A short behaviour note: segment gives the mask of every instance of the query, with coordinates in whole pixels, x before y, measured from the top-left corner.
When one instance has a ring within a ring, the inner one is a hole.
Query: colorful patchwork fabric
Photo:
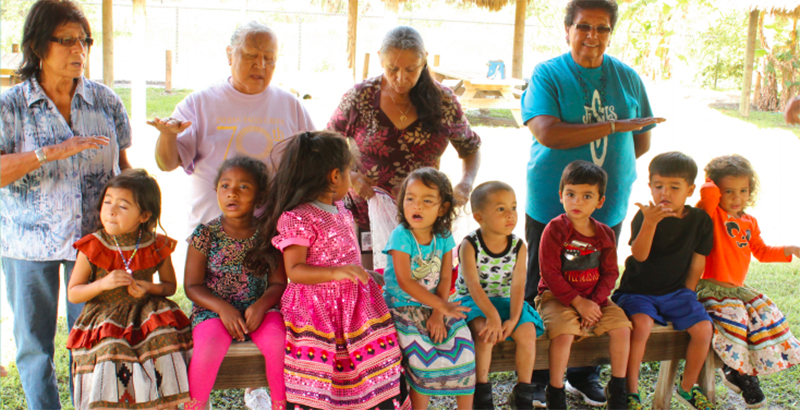
[[[714,333],[711,345],[724,362],[732,368],[748,375],[759,376],[775,373],[800,363],[800,342],[792,335],[786,318],[769,298],[751,287],[725,288],[702,279],[698,285],[698,299],[706,308],[714,323]]]
[[[143,409],[172,407],[189,400],[187,365],[192,349],[191,322],[175,303],[165,298],[151,295],[135,298],[129,295],[125,286],[105,291],[86,303],[69,336],[67,347],[72,349],[75,408]],[[126,268],[111,236],[102,230],[77,241],[74,246],[89,259],[92,267],[91,281],[99,280],[114,270]],[[145,233],[130,265],[136,279],[152,282],[153,275],[175,248],[176,241],[164,236]],[[115,237],[125,257],[129,259],[136,249],[138,232]]]

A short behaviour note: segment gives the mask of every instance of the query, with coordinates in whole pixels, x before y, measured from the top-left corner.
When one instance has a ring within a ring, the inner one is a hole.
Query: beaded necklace
[[[579,83],[584,93],[586,100],[586,106],[592,107],[593,96],[590,93],[588,85],[578,70],[578,64],[571,58],[572,64],[570,67]],[[604,65],[603,63],[600,67],[601,71],[600,82],[600,86],[597,90],[599,91],[601,103],[604,108],[606,105],[606,79]]]
[[[138,251],[140,244],[142,236],[142,231],[140,228],[138,239],[134,251],[128,259],[125,258],[120,246],[115,237],[112,234],[112,238],[121,257],[126,269],[125,269],[127,273],[132,275],[133,271],[130,267],[130,263]]]
[[[428,259],[423,259],[423,253],[419,243],[415,235],[411,234],[414,238],[418,252],[414,259],[417,263],[420,268],[426,268],[433,263],[434,256],[436,252],[436,234],[432,235],[433,239],[432,243],[433,247]]]

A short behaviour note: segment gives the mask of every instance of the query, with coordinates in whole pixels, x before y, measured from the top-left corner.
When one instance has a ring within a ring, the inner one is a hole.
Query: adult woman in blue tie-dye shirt
[[[105,183],[129,165],[124,152],[131,144],[130,123],[120,98],[108,87],[88,80],[82,76],[92,39],[88,21],[77,4],[71,1],[39,0],[31,8],[25,22],[22,41],[23,63],[17,72],[24,81],[2,94],[2,131],[0,141],[0,247],[9,301],[14,315],[14,336],[17,352],[17,363],[29,409],[60,409],[53,359],[59,292],[59,269],[63,267],[63,276],[67,282],[77,257],[72,243],[94,231],[98,222],[96,207]],[[81,305],[68,304],[67,319],[70,328],[80,312]]]

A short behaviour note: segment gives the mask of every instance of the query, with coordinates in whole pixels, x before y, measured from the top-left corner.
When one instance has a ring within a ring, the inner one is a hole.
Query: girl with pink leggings
[[[189,389],[191,400],[184,409],[202,409],[206,407],[222,361],[232,341],[252,340],[264,356],[273,409],[282,410],[286,408],[286,393],[284,381],[284,361],[285,325],[278,305],[288,283],[283,267],[270,271],[266,269],[251,270],[245,267],[243,262],[253,247],[258,234],[253,211],[265,201],[269,179],[266,167],[262,162],[248,157],[237,157],[226,161],[222,164],[215,183],[218,203],[223,215],[205,224],[199,225],[189,239],[184,282],[186,295],[193,303],[192,317],[194,349],[188,372]]]

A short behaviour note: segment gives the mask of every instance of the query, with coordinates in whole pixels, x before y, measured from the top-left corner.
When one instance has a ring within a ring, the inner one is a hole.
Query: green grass
[[[767,112],[754,110],[750,110],[748,118],[742,117],[737,109],[713,107],[718,111],[730,117],[738,119],[755,125],[760,129],[766,129],[775,128],[789,130],[793,132],[800,139],[800,127],[796,126],[789,126],[785,124],[783,113],[775,112]]]
[[[172,93],[167,93],[161,88],[147,88],[146,94],[147,104],[147,109],[146,118],[151,119],[154,117],[164,118],[168,117],[173,113],[175,106],[187,96],[193,90],[179,89],[173,89]],[[131,88],[118,88],[113,89],[121,98],[129,116],[131,115]]]
[[[753,262],[747,280],[748,284],[764,293],[772,299],[786,316],[792,328],[800,335],[800,299],[795,295],[800,287],[800,263],[796,262],[788,264],[764,264]],[[800,376],[800,366],[796,366],[788,370],[772,375],[760,377],[761,384],[771,409],[793,409],[800,408],[800,392],[797,387]],[[60,394],[64,409],[71,409],[68,390],[68,359],[67,350],[63,348],[66,343],[68,333],[64,318],[59,318],[56,342],[56,368]],[[0,406],[4,409],[18,409],[27,408],[19,377],[18,370],[13,362],[8,367],[9,376],[0,380]],[[645,363],[641,369],[640,390],[646,409],[650,406],[659,369],[659,363]],[[212,402],[215,409],[224,410],[243,409],[243,390],[233,389],[212,392]],[[744,404],[738,396],[729,392],[717,377],[718,410],[732,410],[741,408]],[[185,295],[181,286],[172,298],[188,314],[191,308],[191,303]],[[493,374],[491,382],[512,382],[516,377],[513,372]],[[449,400],[435,400],[432,404],[431,408],[443,408],[449,407]],[[569,395],[572,409],[586,408]],[[609,378],[609,370],[606,366],[603,371],[601,380],[604,384]],[[671,409],[683,409],[673,398]],[[448,403],[445,407],[440,406]]]

